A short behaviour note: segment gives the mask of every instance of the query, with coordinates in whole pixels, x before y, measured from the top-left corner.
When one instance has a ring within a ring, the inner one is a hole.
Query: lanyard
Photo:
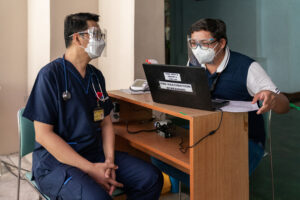
[[[221,74],[222,73],[217,73],[217,77],[215,77],[211,86],[210,89],[211,95],[213,93],[216,87],[218,81]]]
[[[94,74],[94,77],[95,75],[98,85],[98,86],[100,90],[101,95],[97,95],[99,94],[96,90],[95,85],[94,87],[94,82],[92,79],[92,85],[96,98],[101,101],[104,102],[108,99],[110,98],[108,96],[104,97],[104,95],[101,85],[97,76],[93,69],[94,68],[91,68],[93,72],[91,76],[92,78]]]

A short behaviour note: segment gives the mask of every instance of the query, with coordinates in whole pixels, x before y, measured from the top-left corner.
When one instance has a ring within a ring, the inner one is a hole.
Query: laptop
[[[154,102],[179,106],[199,109],[212,111],[223,106],[228,104],[230,101],[220,100],[212,100],[211,97],[206,73],[204,68],[200,67],[192,67],[172,65],[152,64],[143,64],[143,66],[146,77],[150,90],[152,98]]]

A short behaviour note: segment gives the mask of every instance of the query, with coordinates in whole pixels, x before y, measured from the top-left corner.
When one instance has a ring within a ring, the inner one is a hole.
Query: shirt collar
[[[218,67],[216,73],[221,73],[226,67],[228,63],[230,57],[230,53],[229,48],[230,47],[226,46],[225,53],[224,57],[222,61]],[[202,67],[206,69],[206,65],[205,64],[201,64],[201,68]]]

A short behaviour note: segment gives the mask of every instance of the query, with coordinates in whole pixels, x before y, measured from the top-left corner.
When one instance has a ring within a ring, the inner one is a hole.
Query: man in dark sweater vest
[[[254,104],[261,100],[262,104],[260,110],[249,112],[248,117],[249,125],[248,129],[249,135],[249,174],[251,174],[258,164],[262,157],[264,152],[265,138],[265,131],[263,118],[261,114],[272,110],[277,113],[285,113],[289,111],[289,101],[278,89],[260,65],[252,59],[239,53],[231,51],[227,45],[226,26],[222,20],[214,19],[201,19],[190,26],[188,42],[190,53],[188,64],[190,66],[200,66],[205,68],[211,89],[213,98],[241,101],[250,101]]]
[[[211,90],[212,98],[240,101],[248,101],[253,103],[262,102],[261,107],[256,111],[249,112],[248,116],[249,128],[248,126],[249,140],[249,175],[253,172],[262,158],[264,153],[265,139],[265,133],[264,122],[262,114],[271,110],[277,113],[285,113],[289,111],[289,101],[278,89],[260,65],[249,57],[236,52],[231,51],[227,45],[226,26],[222,20],[214,19],[201,19],[192,25],[189,31],[188,37],[189,55],[188,66],[198,66],[206,69],[209,85]],[[189,176],[182,172],[154,158],[151,161],[162,170],[189,185]]]

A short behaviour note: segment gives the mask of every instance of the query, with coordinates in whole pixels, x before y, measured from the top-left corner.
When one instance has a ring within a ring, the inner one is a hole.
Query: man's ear
[[[221,48],[224,49],[225,47],[227,42],[226,39],[222,38],[220,40]]]
[[[80,46],[82,45],[81,42],[80,38],[80,34],[76,33],[75,32],[72,36],[72,43]]]

